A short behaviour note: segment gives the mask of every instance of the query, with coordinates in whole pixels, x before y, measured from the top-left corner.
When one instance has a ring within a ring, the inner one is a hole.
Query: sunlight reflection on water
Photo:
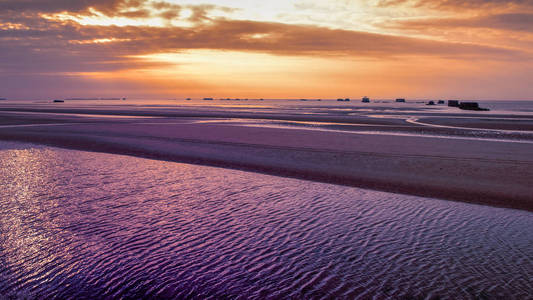
[[[27,295],[39,298],[126,298],[183,297],[204,298],[321,298],[415,297],[470,298],[527,298],[533,287],[533,255],[530,250],[533,243],[533,216],[527,212],[415,197],[216,168],[159,161],[107,154],[84,152],[23,144],[0,142],[0,216],[0,296]]]

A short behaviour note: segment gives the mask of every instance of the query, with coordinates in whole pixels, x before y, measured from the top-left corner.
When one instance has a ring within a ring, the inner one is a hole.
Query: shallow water
[[[418,297],[512,299],[531,297],[533,289],[533,214],[527,212],[387,193],[224,169],[14,143],[0,143],[0,295],[45,298],[283,298],[385,298]]]

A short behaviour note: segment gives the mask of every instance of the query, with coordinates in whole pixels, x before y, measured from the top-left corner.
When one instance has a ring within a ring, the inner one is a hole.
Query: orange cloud
[[[405,28],[425,28],[430,27],[453,28],[485,28],[499,30],[521,31],[533,33],[533,13],[505,13],[503,14],[495,14],[480,16],[457,18],[439,18],[423,19],[398,21],[394,23],[388,24],[392,27]]]
[[[219,93],[237,94],[242,90],[262,98],[261,91],[267,90],[277,97],[309,91],[308,85],[321,97],[336,96],[331,94],[332,89],[347,94],[352,89],[387,97],[399,92],[407,97],[436,92],[442,95],[449,90],[466,94],[472,86],[486,94],[507,93],[517,91],[525,95],[532,92],[524,78],[532,75],[527,66],[531,64],[531,20],[529,12],[488,11],[435,18],[396,19],[376,24],[388,34],[296,24],[215,18],[210,11],[232,9],[210,5],[179,5],[161,1],[126,0],[48,1],[7,0],[0,3],[0,79],[21,90],[22,82],[32,82],[32,86],[48,89],[66,89],[67,83],[74,88],[89,90],[91,86],[136,90],[155,90],[170,94],[180,90],[199,94],[204,88]],[[472,7],[462,1],[412,1],[383,1],[382,5],[414,5],[436,8]],[[127,19],[130,23],[104,25],[84,25],[76,20],[81,17],[101,17]],[[488,1],[474,0],[478,5],[495,7],[528,6],[522,1]],[[164,54],[187,57],[188,53],[206,56],[206,61],[149,59]],[[172,19],[181,18],[184,9],[191,13],[187,18],[189,26],[173,26]],[[148,26],[143,20],[164,19],[158,26]],[[209,74],[209,62],[220,66],[215,74]],[[246,60],[237,55],[216,55],[212,53],[242,53]],[[232,67],[236,61],[244,65],[239,68]],[[298,58],[298,63],[293,62],[285,57]],[[209,59],[216,59],[228,64],[219,64]]]
[[[475,10],[496,8],[501,9],[533,8],[533,3],[528,0],[380,0],[377,5],[384,6],[394,6],[402,4],[405,4],[417,7],[425,6],[426,7],[438,9],[449,9],[453,10],[468,9],[475,9]]]

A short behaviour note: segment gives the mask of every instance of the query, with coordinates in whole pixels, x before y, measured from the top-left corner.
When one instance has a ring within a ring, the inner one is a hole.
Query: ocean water
[[[217,168],[144,159],[134,157],[69,150],[27,144],[0,142],[0,297],[59,299],[129,298],[268,299],[386,299],[411,298],[434,299],[525,299],[533,297],[533,214],[528,212],[402,195]]]
[[[8,100],[0,101],[2,105],[23,104],[33,107],[43,106],[64,107],[109,107],[113,106],[124,107],[135,107],[142,108],[151,107],[155,108],[160,107],[188,107],[212,109],[247,109],[255,111],[278,112],[289,111],[293,112],[297,110],[301,113],[325,113],[344,110],[359,113],[383,111],[390,107],[392,113],[399,109],[416,111],[443,113],[462,113],[466,112],[455,108],[449,108],[445,105],[426,106],[427,100],[412,100],[408,99],[406,103],[396,103],[390,99],[372,99],[372,103],[362,103],[360,99],[353,99],[349,102],[340,102],[333,99],[322,99],[318,101],[314,99],[307,99],[303,101],[299,99],[271,99],[227,100],[215,99],[211,101],[206,101],[199,99],[193,99],[189,101],[180,98],[178,99],[137,99],[117,100],[65,100],[65,103],[54,103],[50,100]],[[499,100],[463,100],[479,102],[481,107],[490,109],[490,112],[476,112],[480,114],[533,114],[533,101]]]

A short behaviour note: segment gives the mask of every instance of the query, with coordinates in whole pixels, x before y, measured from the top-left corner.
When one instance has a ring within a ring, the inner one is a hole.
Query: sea
[[[127,156],[62,149],[39,145],[0,141],[0,298],[13,299],[530,299],[533,295],[533,213],[524,211],[425,198],[211,167],[146,159]]]
[[[465,112],[453,107],[447,107],[447,105],[425,105],[431,100],[408,100],[404,103],[396,103],[394,99],[372,99],[370,103],[362,103],[360,99],[350,99],[350,101],[338,101],[334,99],[252,99],[230,98],[215,98],[211,100],[206,100],[195,98],[188,100],[181,98],[170,99],[152,98],[126,98],[126,100],[106,100],[102,99],[82,100],[71,100],[67,99],[62,103],[54,103],[51,99],[37,100],[20,99],[16,100],[1,100],[0,105],[24,105],[32,107],[48,106],[61,107],[101,107],[122,106],[143,108],[150,107],[158,108],[165,107],[173,108],[188,107],[212,109],[249,109],[258,111],[265,110],[269,112],[277,112],[285,110],[327,109],[328,110],[357,108],[358,112],[379,110],[384,112],[389,107],[391,112],[395,112],[399,109],[443,113],[461,113]],[[533,114],[533,100],[463,100],[469,102],[478,102],[480,107],[489,109],[489,111],[477,113],[484,114],[522,114],[529,115]],[[316,113],[314,110],[308,113]],[[436,104],[438,100],[433,100]]]

